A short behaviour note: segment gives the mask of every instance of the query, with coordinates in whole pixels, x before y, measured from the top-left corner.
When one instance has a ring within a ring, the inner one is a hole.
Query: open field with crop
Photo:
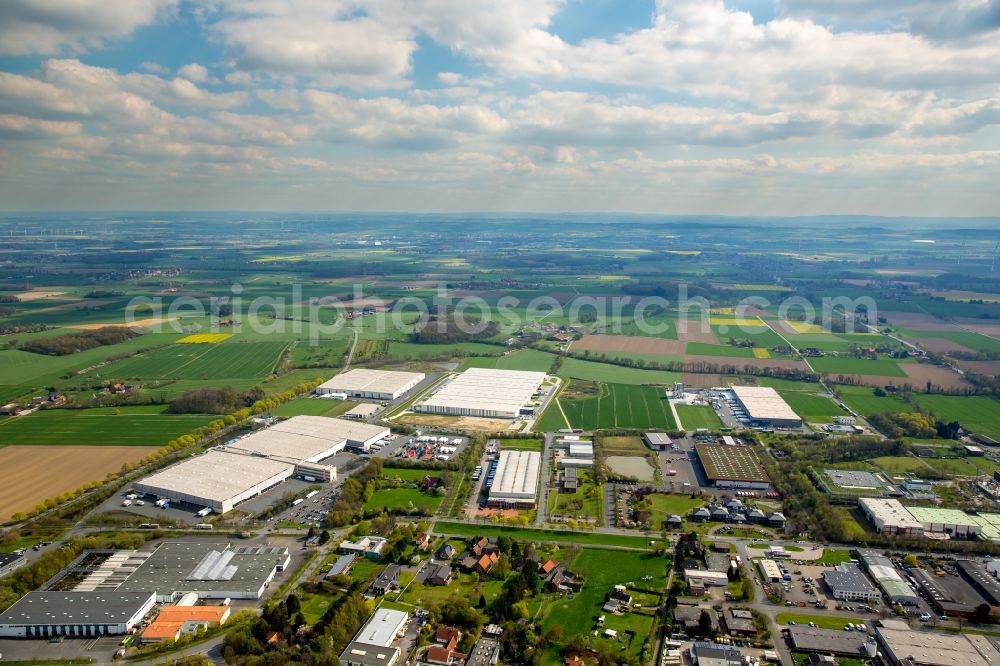
[[[605,456],[644,456],[650,453],[650,449],[645,445],[641,437],[637,436],[603,436],[599,438],[598,443],[600,450]]]
[[[286,417],[304,415],[334,417],[339,416],[359,403],[348,400],[344,401],[312,398],[297,398],[284,403],[270,410],[273,416]]]
[[[652,428],[675,429],[676,427],[668,402],[662,390],[654,387],[607,383],[600,385],[600,392],[596,396],[584,398],[560,398],[559,402],[572,427],[585,429],[616,428]],[[547,429],[551,423],[558,423],[558,407],[554,405],[546,411],[536,429]]]
[[[686,349],[686,353],[690,355],[707,356],[721,356],[737,358],[756,358],[755,351],[768,351],[764,349],[727,345],[709,344],[697,342],[688,342]]]
[[[893,377],[905,377],[906,374],[895,361],[887,359],[862,359],[850,357],[839,357],[828,356],[809,359],[809,364],[816,372],[828,374],[832,376],[841,375],[871,375]]]
[[[683,428],[688,431],[695,430],[701,428],[712,430],[718,429],[723,426],[722,422],[712,407],[708,405],[689,405],[679,404],[675,406]]]
[[[104,479],[107,474],[118,472],[124,463],[137,462],[154,451],[156,447],[122,446],[13,446],[0,449],[0,520],[7,520],[15,513],[29,511],[43,501],[77,489],[93,481]]]
[[[406,359],[419,359],[426,358],[441,359],[475,354],[480,355],[499,355],[503,353],[504,347],[474,342],[468,342],[449,344],[422,344],[407,342],[391,342],[389,346],[389,358],[401,360]]]
[[[957,396],[914,394],[913,398],[924,409],[931,412],[938,418],[947,422],[955,421],[974,432],[986,435],[995,439],[1000,439],[1000,400],[983,396]]]
[[[242,378],[262,378],[272,373],[279,357],[287,346],[287,342],[272,341],[245,343],[230,342],[221,344],[195,345],[173,345],[140,354],[110,365],[102,371],[103,376],[124,379],[166,378],[189,379]]]
[[[557,374],[561,377],[594,381],[612,382],[620,384],[653,385],[668,385],[681,380],[681,373],[672,371],[640,369],[605,363],[569,358],[565,358]]]
[[[908,329],[903,331],[906,336],[921,340],[932,338],[947,340],[973,350],[983,352],[995,352],[1000,351],[1000,340],[975,332],[959,330],[955,327],[950,330],[914,330]]]
[[[186,336],[178,340],[176,344],[213,344],[222,342],[234,336],[230,333],[200,333]]]
[[[808,421],[823,423],[831,422],[833,416],[846,416],[850,414],[843,409],[832,399],[823,395],[818,395],[800,391],[779,391],[780,395],[799,416]]]
[[[518,439],[513,438],[509,439],[499,439],[501,450],[521,450],[542,452],[543,448],[543,440],[534,438],[530,439]]]
[[[207,415],[179,415],[165,413],[165,406],[130,407],[77,410],[44,410],[29,414],[0,420],[0,445],[51,445],[162,446],[170,440],[186,434],[218,417]]]
[[[680,341],[649,337],[617,335],[584,335],[581,339],[573,342],[571,349],[578,352],[585,351],[612,353],[617,352],[635,352],[647,354],[680,355],[685,352],[686,343]]]
[[[869,416],[876,413],[885,412],[901,412],[912,411],[912,407],[902,399],[890,395],[882,396],[877,396],[873,394],[874,389],[866,386],[840,385],[836,388],[844,403],[863,416]]]
[[[497,356],[489,357],[480,356],[465,358],[462,363],[463,368],[473,367],[511,370],[549,372],[555,359],[554,354],[531,349],[521,349]]]

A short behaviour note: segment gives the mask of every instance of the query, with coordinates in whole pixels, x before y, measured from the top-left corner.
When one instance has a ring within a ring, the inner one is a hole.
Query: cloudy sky
[[[0,209],[198,209],[441,211],[614,211],[783,215],[798,214],[1000,215],[1000,0],[1,0],[0,5]]]

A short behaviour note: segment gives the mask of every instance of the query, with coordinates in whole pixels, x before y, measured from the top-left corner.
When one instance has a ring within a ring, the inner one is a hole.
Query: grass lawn
[[[360,558],[355,560],[350,572],[350,577],[356,581],[366,582],[374,578],[384,567],[384,565],[366,558]]]
[[[953,396],[930,394],[914,394],[913,398],[922,407],[938,418],[946,422],[957,421],[963,426],[971,431],[991,437],[995,439],[1000,439],[1000,400],[982,396]]]
[[[977,476],[985,473],[978,467],[972,463],[972,459],[958,458],[926,458],[926,463],[942,474],[953,476]]]
[[[787,612],[776,614],[775,619],[776,623],[783,625],[787,625],[791,620],[799,624],[807,624],[812,621],[820,628],[838,630],[842,630],[848,623],[855,624],[863,623],[860,618],[842,618],[829,615]]]
[[[550,515],[576,519],[597,519],[597,524],[601,524],[604,513],[603,488],[593,482],[591,470],[580,470],[578,478],[579,486],[575,493],[554,492],[549,495]]]
[[[686,520],[692,510],[706,503],[698,497],[693,499],[686,495],[670,495],[657,493],[647,496],[652,506],[652,516],[649,522],[654,529],[662,526],[663,522],[669,515],[676,514]]]
[[[437,470],[414,468],[399,468],[383,467],[380,475],[384,478],[395,478],[407,481],[421,481],[426,475],[436,476],[440,476],[441,472]]]
[[[849,550],[843,549],[832,549],[828,548],[823,551],[822,557],[818,560],[824,563],[833,565],[842,564],[848,562],[852,557]]]
[[[310,398],[297,398],[280,405],[270,411],[273,416],[286,417],[302,415],[335,417],[343,414],[359,403],[358,402]]]
[[[627,632],[633,635],[629,644],[629,653],[638,656],[655,620],[653,607],[660,602],[657,595],[632,594],[644,608],[631,611],[621,616],[605,613],[602,609],[607,594],[614,585],[631,582],[641,589],[659,591],[665,586],[666,559],[655,555],[584,549],[570,562],[569,569],[585,577],[584,588],[571,599],[555,595],[546,595],[539,611],[539,620],[545,629],[561,624],[564,637],[587,634],[593,631],[598,616],[606,615],[606,628],[617,629],[622,640]],[[642,580],[646,576],[652,576],[651,580]],[[608,640],[600,637],[597,641]]]
[[[871,459],[871,462],[890,475],[898,475],[910,473],[919,474],[927,471],[927,467],[918,459],[914,457],[904,456],[884,456]]]
[[[45,410],[26,415],[0,420],[0,445],[127,445],[158,446],[196,429],[219,417],[210,415],[177,415],[165,413],[166,407],[161,405],[148,406],[70,410],[63,409]]]
[[[887,413],[912,411],[912,407],[902,399],[889,395],[883,397],[875,396],[873,387],[846,385],[838,385],[836,389],[845,403],[858,413],[866,417],[876,413],[888,412]]]
[[[363,507],[365,511],[382,509],[399,510],[405,513],[411,513],[421,509],[421,512],[430,514],[435,513],[444,498],[438,494],[426,493],[421,490],[409,488],[388,488],[375,491]]]
[[[433,526],[434,533],[465,537],[484,535],[493,536],[504,534],[518,540],[535,542],[574,543],[587,547],[613,546],[643,550],[651,549],[651,541],[648,537],[611,534],[605,534],[564,530],[546,530],[526,528],[495,526],[487,526],[456,522],[438,521]]]
[[[650,451],[645,445],[641,437],[637,436],[604,436],[599,438],[599,447],[602,453],[606,456],[646,456]]]
[[[573,358],[565,358],[557,374],[561,377],[611,383],[641,385],[663,385],[672,384],[682,379],[681,373],[672,371],[640,369]]]
[[[543,439],[499,439],[501,450],[520,450],[541,452],[543,449]]]
[[[331,600],[330,596],[318,595],[305,595],[301,600],[301,611],[307,623],[314,624],[319,620],[330,606]]]
[[[826,396],[798,391],[779,391],[780,395],[799,416],[808,421],[824,423],[831,422],[833,416],[849,415],[847,411],[842,408],[833,400]]]
[[[683,428],[688,431],[695,430],[702,428],[710,430],[718,430],[724,426],[715,411],[710,405],[691,405],[677,404],[675,406]]]
[[[487,357],[467,357],[462,364],[462,369],[471,367],[513,370],[548,372],[552,367],[553,362],[556,358],[554,354],[531,349],[522,349],[507,353],[503,356]]]
[[[809,364],[817,373],[825,373],[834,377],[838,375],[867,375],[901,377],[907,377],[895,361],[886,359],[877,359],[877,360],[827,356],[807,359]]]

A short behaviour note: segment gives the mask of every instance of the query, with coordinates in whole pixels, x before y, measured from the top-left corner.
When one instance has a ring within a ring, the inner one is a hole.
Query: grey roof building
[[[823,572],[823,580],[831,591],[832,597],[839,600],[852,601],[877,602],[880,598],[880,594],[860,568],[854,564],[847,563],[836,566],[832,571]]]
[[[125,633],[141,621],[155,603],[155,594],[151,591],[143,593],[125,594],[114,592],[95,592],[31,591],[0,615],[0,636],[9,637],[94,636]]]
[[[809,652],[830,653],[838,655],[861,656],[867,655],[874,656],[876,644],[865,632],[848,632],[809,627],[806,624],[788,627],[789,640],[794,651]]]

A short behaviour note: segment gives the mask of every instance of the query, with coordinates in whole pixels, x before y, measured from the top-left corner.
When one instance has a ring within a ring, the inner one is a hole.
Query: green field
[[[104,377],[122,379],[170,378],[188,379],[262,378],[272,373],[281,354],[288,346],[287,342],[269,341],[244,343],[230,342],[218,344],[188,345],[172,345],[134,356],[103,368],[101,373]]]
[[[851,551],[844,549],[837,549],[825,548],[819,561],[834,565],[846,563],[852,558]]]
[[[543,439],[527,439],[505,438],[499,440],[501,449],[512,450],[520,450],[541,452],[543,449]]]
[[[833,400],[826,396],[798,391],[778,391],[781,396],[797,414],[807,421],[825,423],[832,421],[832,416],[844,416],[849,415],[847,411],[843,409]]]
[[[339,416],[358,404],[358,402],[310,398],[296,398],[280,405],[271,410],[271,415],[279,417],[287,417],[300,415],[323,416],[332,417]]]
[[[485,535],[492,536],[504,534],[521,541],[532,541],[538,543],[575,543],[580,545],[593,547],[608,546],[646,550],[651,548],[651,540],[647,537],[558,530],[546,530],[526,528],[493,526],[486,526],[467,523],[438,521],[433,526],[434,533],[465,537]]]
[[[910,473],[919,475],[922,473],[926,473],[928,468],[918,459],[914,457],[904,456],[884,456],[871,459],[871,462],[879,467],[888,474],[895,475],[909,474]]]
[[[1000,340],[969,331],[922,331],[905,329],[904,332],[907,336],[912,337],[946,339],[974,350],[982,352],[1000,352]]]
[[[754,353],[752,348],[748,347],[739,347],[731,345],[715,345],[706,343],[692,342],[688,342],[686,346],[686,355],[695,355],[724,356],[742,358],[754,358]]]
[[[611,428],[660,428],[671,430],[677,428],[671,410],[662,390],[654,387],[619,384],[601,384],[601,395],[584,398],[560,398],[560,403],[572,427],[588,430]],[[541,430],[555,430],[563,427],[557,405],[553,405],[546,412],[535,429]]]
[[[934,414],[938,419],[948,422],[957,421],[966,428],[976,433],[985,435],[995,439],[1000,439],[1000,400],[982,396],[952,396],[929,394],[914,394],[913,399],[924,409]]]
[[[661,370],[650,370],[628,367],[573,358],[565,358],[557,374],[561,377],[621,384],[646,385],[667,385],[681,380],[681,373],[677,372]]]
[[[775,619],[776,624],[787,625],[791,620],[797,624],[807,625],[809,622],[813,622],[820,628],[836,630],[843,630],[848,623],[855,624],[862,623],[862,620],[857,618],[843,618],[829,615],[789,612],[785,612],[776,614]]]
[[[0,444],[7,445],[127,445],[160,446],[175,438],[188,433],[219,417],[208,415],[177,415],[165,413],[166,406],[143,406],[78,410],[45,410],[26,415],[0,420]]]
[[[843,375],[862,375],[907,377],[896,361],[885,359],[876,359],[878,360],[826,356],[828,357],[809,358],[808,363],[818,373],[825,373],[832,376]]]
[[[700,429],[716,430],[723,427],[723,423],[719,418],[714,409],[708,405],[691,405],[677,404],[675,406],[683,428],[688,431]]]
[[[686,521],[692,510],[705,504],[704,500],[700,498],[692,498],[686,495],[669,495],[656,493],[646,497],[652,506],[652,515],[650,519],[651,529],[660,529],[668,516],[676,514]]]
[[[633,597],[644,602],[642,609],[634,609],[623,615],[605,613],[602,608],[608,593],[615,584],[633,583],[642,590],[661,591],[665,585],[666,559],[649,554],[644,554],[584,549],[569,564],[569,569],[585,578],[584,586],[571,601],[559,595],[547,595],[539,610],[539,620],[545,630],[560,624],[564,637],[589,634],[594,630],[598,616],[605,615],[606,627],[617,630],[622,638],[628,631],[634,635],[629,646],[629,654],[639,655],[643,644],[652,629],[660,596],[633,592]],[[652,580],[642,580],[649,575]],[[597,641],[608,640],[600,637]]]
[[[473,342],[468,342],[449,344],[421,344],[406,342],[391,342],[389,346],[389,358],[398,360],[427,358],[442,359],[465,356],[471,354],[497,356],[503,353],[505,349],[499,346]]]
[[[581,519],[595,519],[601,525],[604,512],[603,491],[601,487],[593,482],[593,478],[590,470],[581,470],[578,477],[579,487],[575,493],[553,492],[549,494],[550,515]]]
[[[462,364],[463,368],[473,367],[484,368],[492,368],[506,370],[513,370],[547,372],[551,369],[556,355],[532,349],[523,349],[510,352],[502,356],[488,357],[479,356],[465,358]]]
[[[383,467],[381,474],[382,478],[397,478],[406,481],[421,481],[426,475],[437,476],[441,474],[436,470],[428,470],[416,468],[399,468]]]
[[[395,510],[405,513],[418,513],[433,514],[442,502],[443,496],[411,488],[386,488],[375,491],[363,507],[365,511],[371,511],[385,509],[390,511]]]
[[[836,389],[844,402],[859,414],[866,417],[876,413],[908,412],[914,409],[902,399],[889,395],[883,397],[877,396],[873,393],[874,389],[866,386],[838,385]]]

